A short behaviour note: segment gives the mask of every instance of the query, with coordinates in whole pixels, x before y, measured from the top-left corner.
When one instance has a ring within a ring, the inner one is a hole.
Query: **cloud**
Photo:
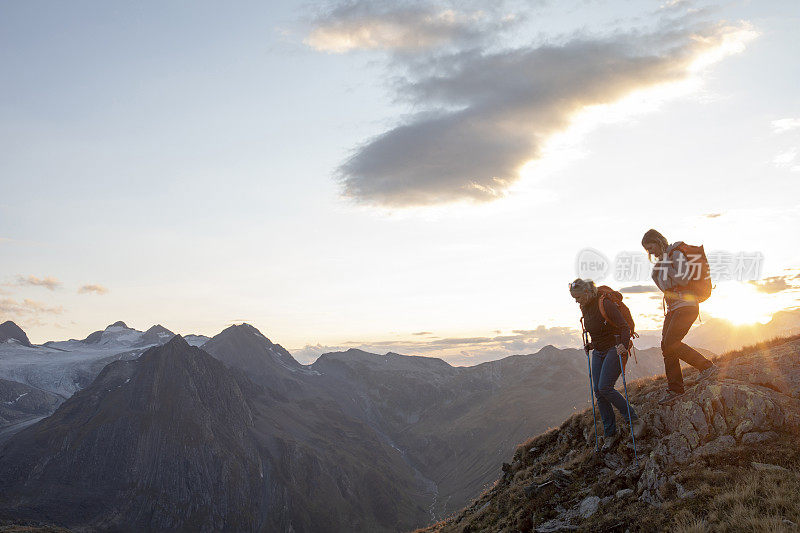
[[[624,287],[619,290],[620,293],[627,294],[655,293],[660,291],[657,287],[652,285],[633,285],[635,286]]]
[[[417,336],[425,336],[432,335],[432,332],[426,331],[421,331],[423,332],[418,332],[412,333],[412,335]]]
[[[717,218],[722,216],[722,213],[709,213],[703,215],[704,218],[708,218],[710,219]]]
[[[792,148],[778,154],[773,160],[773,164],[778,168],[785,168],[793,172],[800,172],[800,164],[796,164],[796,161],[798,153],[798,149]]]
[[[414,2],[382,2],[357,0],[342,3],[318,16],[304,43],[317,50],[338,53],[360,50],[380,50],[398,52],[411,52],[429,49],[455,43],[465,43],[479,40],[488,33],[496,32],[517,22],[519,18],[508,16],[495,20],[486,9],[463,10],[466,6],[454,7],[445,3],[437,5]]]
[[[30,274],[29,276],[17,276],[17,285],[22,286],[38,286],[46,288],[53,291],[61,286],[61,282],[57,279],[52,277],[39,278]]]
[[[795,288],[787,281],[791,276],[772,276],[759,281],[751,281],[750,283],[756,287],[758,291],[763,293],[772,294]]]
[[[709,63],[737,50],[757,33],[745,22],[733,25],[692,22],[687,19],[668,19],[654,32],[633,31],[597,37],[578,35],[564,41],[499,50],[496,41],[484,37],[492,46],[459,46],[416,55],[395,67],[405,67],[411,78],[394,78],[399,99],[410,103],[416,113],[357,147],[335,173],[345,197],[361,203],[399,207],[447,203],[461,200],[488,201],[502,197],[519,178],[522,165],[542,157],[544,144],[554,135],[568,129],[576,115],[589,106],[615,103],[636,91],[690,78],[701,62]],[[386,32],[381,40],[342,40],[337,50],[365,47],[395,49],[427,42],[426,24],[418,22],[425,9],[416,6],[417,19],[404,12],[409,26],[415,28],[412,39],[402,32]],[[364,3],[349,4],[318,28],[339,27],[346,21],[366,19]],[[400,17],[397,11],[374,13],[375,20],[388,24]],[[468,32],[469,20],[459,19],[458,31]]]
[[[775,120],[771,122],[774,133],[783,133],[794,130],[800,128],[800,118],[785,118],[781,119]]]
[[[47,314],[62,314],[64,309],[60,306],[49,306],[43,303],[29,299],[25,299],[20,302],[16,300],[8,298],[0,299],[0,313],[19,316]]]
[[[80,287],[77,292],[80,294],[88,294],[93,293],[99,295],[103,295],[109,292],[109,289],[101,285],[95,284],[87,284]]]
[[[295,359],[302,364],[309,364],[314,362],[321,354],[335,352],[346,351],[349,347],[334,345],[324,345],[317,343],[316,345],[308,344],[301,348],[290,349],[290,352]]]
[[[792,165],[796,158],[798,151],[796,148],[791,148],[777,155],[773,160],[774,165],[778,167],[788,167]]]

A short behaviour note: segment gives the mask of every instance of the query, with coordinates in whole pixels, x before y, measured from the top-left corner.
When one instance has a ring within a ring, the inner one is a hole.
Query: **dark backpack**
[[[703,245],[697,246],[681,243],[675,249],[683,253],[690,265],[697,265],[688,268],[696,268],[696,273],[689,281],[686,287],[689,292],[694,296],[698,302],[705,302],[710,296],[713,288],[710,273],[710,269]]]
[[[635,331],[635,323],[630,310],[623,301],[623,295],[619,292],[607,286],[604,285],[597,287],[599,298],[598,304],[601,314],[606,322],[615,327],[620,327],[620,325],[616,324],[606,315],[604,307],[604,299],[609,298],[617,305],[630,330],[630,338],[628,344],[630,350],[633,346],[633,339],[640,337]]]

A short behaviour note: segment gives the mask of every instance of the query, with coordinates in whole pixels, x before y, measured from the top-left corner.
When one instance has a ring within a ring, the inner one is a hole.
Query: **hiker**
[[[701,380],[713,378],[718,372],[718,366],[682,341],[699,315],[699,302],[704,300],[709,295],[700,295],[698,290],[694,288],[699,276],[698,270],[690,267],[692,259],[687,257],[686,250],[688,246],[681,241],[670,244],[662,234],[654,229],[650,229],[644,235],[641,242],[651,259],[655,257],[657,261],[653,268],[652,277],[658,288],[664,293],[665,315],[662,331],[661,347],[668,384],[667,396],[661,400],[659,404],[670,404],[685,393],[680,361],[686,362],[699,370]],[[704,262],[705,257],[701,247],[690,247],[697,249]],[[710,280],[706,280],[707,290],[710,295]]]
[[[569,285],[571,295],[580,306],[583,317],[582,321],[585,329],[591,337],[591,342],[585,348],[592,351],[590,364],[593,390],[596,396],[604,431],[603,451],[609,450],[618,440],[615,414],[612,406],[631,422],[633,436],[641,436],[645,428],[644,423],[637,415],[635,410],[614,387],[622,371],[620,359],[624,365],[627,360],[631,331],[618,306],[611,298],[603,298],[603,310],[600,309],[600,295],[594,281],[577,279]]]

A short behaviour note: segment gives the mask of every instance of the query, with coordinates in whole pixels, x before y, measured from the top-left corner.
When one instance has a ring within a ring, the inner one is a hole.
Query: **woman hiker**
[[[604,431],[604,443],[601,450],[608,451],[617,441],[619,436],[616,425],[616,418],[612,406],[622,414],[623,418],[627,420],[630,412],[634,436],[639,437],[643,434],[645,426],[643,421],[638,417],[633,407],[629,405],[624,396],[614,388],[622,371],[620,364],[620,355],[626,362],[628,355],[628,341],[630,337],[629,327],[615,302],[610,298],[603,298],[604,313],[600,311],[598,290],[593,281],[577,279],[569,285],[571,295],[580,306],[583,317],[584,327],[591,337],[591,364],[592,386],[595,393]],[[603,313],[609,318],[608,322],[604,319]]]
[[[641,242],[650,257],[655,257],[657,261],[653,268],[652,277],[658,288],[663,292],[666,305],[661,344],[668,386],[667,396],[658,403],[663,404],[670,404],[685,393],[680,361],[684,361],[699,370],[701,380],[713,378],[718,372],[718,367],[696,350],[682,342],[699,314],[699,303],[688,287],[693,275],[698,275],[689,267],[690,261],[679,248],[684,244],[680,241],[670,244],[664,236],[654,229],[650,229],[644,235]]]

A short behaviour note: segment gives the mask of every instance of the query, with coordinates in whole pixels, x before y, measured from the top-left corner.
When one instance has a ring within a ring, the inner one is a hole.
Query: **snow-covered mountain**
[[[160,325],[153,326],[145,332],[128,327],[123,321],[118,321],[101,330],[94,332],[83,340],[50,341],[40,345],[25,345],[14,340],[0,343],[0,378],[25,384],[67,398],[93,381],[105,365],[116,360],[129,360],[137,358],[149,347],[166,344],[175,334]]]
[[[191,346],[199,347],[206,343],[211,338],[203,335],[193,334],[183,335],[184,340]]]

